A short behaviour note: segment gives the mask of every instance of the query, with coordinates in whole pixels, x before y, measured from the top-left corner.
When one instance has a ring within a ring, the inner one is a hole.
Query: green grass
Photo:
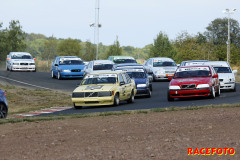
[[[54,120],[74,119],[77,118],[95,117],[104,116],[113,116],[113,115],[117,116],[135,114],[145,114],[161,112],[171,112],[175,111],[175,112],[187,110],[198,110],[202,109],[219,108],[231,108],[240,107],[240,104],[223,104],[221,105],[209,105],[203,106],[183,107],[179,107],[159,108],[142,110],[137,110],[121,111],[111,112],[92,113],[88,113],[68,114],[64,114],[56,116],[51,116],[53,115],[48,116],[36,117],[32,117],[16,118],[4,119],[0,121],[0,124],[12,123],[27,122],[47,121]]]

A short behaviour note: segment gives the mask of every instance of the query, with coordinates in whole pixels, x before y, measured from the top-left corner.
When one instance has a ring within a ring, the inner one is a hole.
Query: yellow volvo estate
[[[133,103],[134,101],[134,97],[136,93],[136,88],[134,80],[133,80],[129,77],[127,73],[120,71],[122,72],[116,71],[105,71],[101,72],[99,71],[97,72],[92,72],[86,75],[77,88],[73,91],[72,96],[72,101],[75,109],[81,109],[83,105],[84,106],[90,106],[111,105],[115,105],[115,106],[119,105],[119,102],[125,100],[129,103]]]

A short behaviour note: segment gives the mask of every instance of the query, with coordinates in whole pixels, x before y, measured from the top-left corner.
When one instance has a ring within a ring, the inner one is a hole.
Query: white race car
[[[220,87],[223,91],[225,89],[234,91],[235,93],[236,89],[235,75],[237,72],[237,70],[232,70],[228,62],[224,61],[207,61],[209,62],[205,62],[204,65],[212,65],[218,74],[219,75]]]
[[[31,54],[26,52],[10,52],[8,56],[7,54],[6,69],[6,70],[15,71],[31,71],[36,72],[35,58],[32,58]]]

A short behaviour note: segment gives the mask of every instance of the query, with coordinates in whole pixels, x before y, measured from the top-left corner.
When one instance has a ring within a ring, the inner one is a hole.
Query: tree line
[[[157,35],[152,44],[149,44],[142,48],[137,48],[130,46],[120,46],[117,36],[113,44],[108,46],[101,43],[98,44],[99,51],[98,55],[99,59],[106,59],[112,55],[130,55],[137,59],[147,59],[151,57],[169,57],[174,59],[178,63],[185,60],[221,60],[226,61],[227,55],[227,44],[226,44],[228,37],[228,18],[218,18],[209,23],[210,24],[206,27],[206,31],[202,33],[199,32],[195,35],[191,35],[186,31],[182,32],[173,40],[169,40],[168,35],[160,31]],[[96,57],[96,45],[88,41],[84,42],[79,39],[57,39],[54,35],[47,37],[41,34],[27,33],[23,31],[19,21],[11,21],[8,28],[2,29],[2,23],[0,23],[0,56],[1,60],[5,60],[7,54],[11,51],[25,51],[30,53],[35,57],[42,60],[52,60],[57,56],[78,56],[87,61],[94,60]],[[240,65],[240,27],[238,21],[230,18],[231,34],[230,33],[231,40],[231,52],[230,56],[231,64]]]

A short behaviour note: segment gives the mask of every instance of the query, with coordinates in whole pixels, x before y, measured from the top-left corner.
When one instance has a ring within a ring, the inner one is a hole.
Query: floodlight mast
[[[228,33],[227,48],[227,62],[230,63],[230,42],[231,44],[230,39],[230,14],[232,14],[237,10],[235,9],[231,10],[231,11],[228,9],[227,9],[222,12],[228,15]]]

